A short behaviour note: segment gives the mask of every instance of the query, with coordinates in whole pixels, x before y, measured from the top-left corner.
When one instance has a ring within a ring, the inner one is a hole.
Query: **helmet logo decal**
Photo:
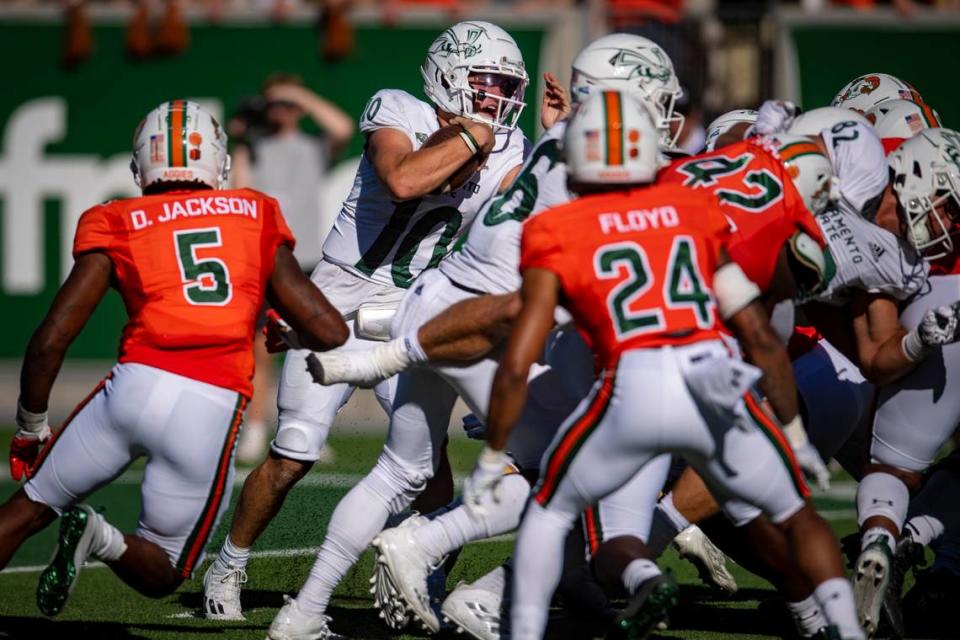
[[[482,53],[483,49],[482,44],[476,44],[480,37],[485,34],[486,30],[482,28],[468,29],[466,42],[459,42],[454,34],[451,32],[451,38],[441,40],[438,44],[437,49],[433,52],[447,56],[458,54],[470,58]]]
[[[860,95],[867,95],[873,93],[880,85],[880,77],[873,75],[865,76],[854,81],[837,102],[842,103]]]
[[[660,51],[652,51],[657,59],[653,61],[637,52],[628,50],[620,50],[608,61],[613,66],[634,66],[628,78],[638,78],[646,80],[655,80],[667,83],[673,74]]]

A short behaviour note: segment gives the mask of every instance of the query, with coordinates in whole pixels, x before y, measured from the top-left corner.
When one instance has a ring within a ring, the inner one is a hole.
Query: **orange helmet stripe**
[[[819,147],[812,141],[808,142],[804,141],[790,144],[783,146],[779,151],[779,155],[782,161],[787,162],[804,155],[813,154],[823,155]]]
[[[604,91],[604,112],[606,128],[606,165],[611,166],[619,166],[624,165],[622,109],[621,97],[618,92],[610,91]]]
[[[184,100],[175,100],[170,103],[169,112],[169,151],[168,158],[170,166],[179,167],[186,167],[185,139],[185,112],[186,106]]]

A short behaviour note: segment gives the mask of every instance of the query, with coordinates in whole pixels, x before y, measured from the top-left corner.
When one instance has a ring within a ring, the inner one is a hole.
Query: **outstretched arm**
[[[274,269],[271,275],[267,295],[269,302],[291,326],[296,331],[301,345],[314,351],[324,351],[342,345],[348,337],[348,330],[341,314],[333,307],[314,283],[303,273],[292,252],[287,246],[279,246],[274,257]]]

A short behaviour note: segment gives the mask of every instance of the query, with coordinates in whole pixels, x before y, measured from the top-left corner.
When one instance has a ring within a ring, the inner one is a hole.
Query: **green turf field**
[[[0,577],[0,638],[138,638],[186,640],[196,638],[262,638],[285,593],[295,593],[305,578],[335,504],[356,479],[373,465],[382,442],[378,437],[332,437],[337,463],[318,467],[290,493],[284,509],[258,542],[244,593],[245,622],[219,623],[197,618],[201,594],[201,580],[206,564],[175,595],[159,600],[145,599],[124,585],[104,566],[86,568],[65,610],[54,621],[43,618],[35,606],[34,592],[40,567],[49,559],[56,539],[55,524],[26,543]],[[684,588],[671,628],[656,637],[717,639],[780,637],[785,620],[756,609],[759,601],[774,597],[769,585],[734,565],[741,591],[734,597],[723,596],[702,586],[691,566],[669,551],[662,564],[671,568]],[[373,560],[368,552],[340,585],[331,610],[334,630],[355,638],[418,637],[414,635],[393,635],[378,620],[366,588]],[[135,466],[115,483],[92,496],[88,503],[105,507],[107,517],[124,531],[134,530],[139,508],[139,466]],[[447,583],[450,589],[461,579],[473,580],[509,555],[512,545],[511,538],[468,546]],[[852,494],[848,485],[816,501],[841,536],[854,529]],[[480,444],[456,439],[451,444],[450,455],[455,474],[468,474]],[[572,638],[569,620],[553,620],[550,638]],[[229,511],[211,544],[211,553],[218,551],[233,510]],[[0,483],[0,495],[5,499],[16,488],[4,469]],[[6,453],[10,432],[0,432],[0,450]]]

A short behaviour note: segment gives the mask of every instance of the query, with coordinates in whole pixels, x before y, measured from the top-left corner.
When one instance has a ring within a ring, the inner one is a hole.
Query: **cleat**
[[[861,552],[856,562],[853,575],[854,598],[860,623],[868,637],[873,637],[878,630],[881,609],[890,585],[893,561],[893,552],[883,540],[874,540]]]
[[[47,616],[55,616],[62,610],[70,594],[75,586],[81,570],[91,553],[98,531],[97,522],[98,514],[89,505],[77,505],[64,512],[61,517],[57,548],[50,563],[40,576],[36,594],[38,608]]]
[[[618,616],[614,622],[615,632],[608,637],[626,638],[630,640],[644,640],[659,624],[667,621],[669,613],[677,604],[678,585],[669,574],[662,574],[645,581],[630,599],[626,607]]]
[[[457,634],[464,634],[477,640],[499,640],[500,636],[503,586],[503,569],[499,568],[493,571],[499,572],[499,590],[496,583],[492,584],[493,589],[482,588],[475,583],[460,582],[444,601],[441,609],[445,623],[453,625]]]
[[[371,544],[376,548],[375,576],[378,586],[378,593],[375,597],[375,605],[379,608],[386,608],[388,626],[395,628],[392,623],[410,617],[415,618],[429,633],[438,633],[440,629],[439,619],[432,606],[428,581],[428,577],[436,568],[413,539],[411,532],[428,521],[424,517],[412,515],[397,527],[383,531]]]
[[[203,603],[204,615],[207,619],[222,620],[245,620],[242,611],[240,596],[242,585],[248,581],[245,569],[224,564],[217,558],[208,568],[203,579]]]
[[[344,640],[343,636],[338,635],[329,629],[328,625],[330,618],[325,615],[311,615],[301,611],[296,600],[288,595],[284,595],[284,604],[272,622],[268,631],[267,640]]]
[[[695,566],[702,581],[706,584],[714,586],[729,594],[736,594],[738,587],[735,579],[726,566],[726,555],[712,543],[706,535],[695,525],[690,525],[678,534],[672,543],[680,556]]]

